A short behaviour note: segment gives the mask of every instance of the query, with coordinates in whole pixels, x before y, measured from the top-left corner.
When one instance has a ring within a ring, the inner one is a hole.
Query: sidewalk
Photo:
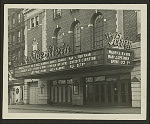
[[[98,114],[140,114],[141,112],[141,108],[137,108],[125,107],[107,107],[91,106],[93,107],[87,106],[61,106],[51,105],[53,106],[49,105],[8,105],[8,109],[13,109],[28,110],[32,110],[30,111],[34,110],[45,111],[54,112],[73,113],[81,113]]]

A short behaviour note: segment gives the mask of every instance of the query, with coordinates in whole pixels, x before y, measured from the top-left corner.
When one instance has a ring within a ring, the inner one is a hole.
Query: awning
[[[17,80],[10,80],[8,81],[8,85],[13,85],[17,86],[24,85],[24,81],[23,80],[19,80],[15,79]]]

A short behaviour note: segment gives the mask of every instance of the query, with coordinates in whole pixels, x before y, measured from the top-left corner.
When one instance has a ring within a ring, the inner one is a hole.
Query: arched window
[[[94,38],[94,48],[96,49],[102,47],[103,47],[103,32],[104,20],[102,15],[99,15],[95,18],[93,28],[95,29],[93,31],[94,35],[93,40]]]
[[[77,53],[81,52],[81,32],[80,23],[79,22],[77,23],[76,24],[73,31],[73,35],[74,47],[74,52]]]
[[[56,46],[58,47],[63,46],[63,42],[64,44],[63,39],[63,34],[62,29],[59,29],[58,33],[57,31],[56,40]]]

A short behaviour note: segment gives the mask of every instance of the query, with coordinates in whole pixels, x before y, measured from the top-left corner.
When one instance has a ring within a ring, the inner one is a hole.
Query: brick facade
[[[59,26],[61,28],[63,33],[64,33],[63,38],[64,42],[71,47],[72,51],[73,49],[73,32],[72,25],[77,19],[80,23],[81,29],[81,52],[84,52],[93,50],[93,20],[97,14],[102,14],[104,18],[103,37],[103,42],[104,46],[107,46],[108,41],[105,36],[105,33],[113,33],[117,32],[122,33],[123,36],[125,40],[130,40],[134,42],[133,44],[134,58],[134,66],[133,68],[129,70],[129,69],[120,70],[116,70],[115,73],[123,73],[130,72],[131,74],[131,80],[135,77],[139,79],[140,80],[141,73],[140,72],[140,43],[138,39],[137,41],[137,15],[135,11],[131,10],[124,10],[120,11],[114,10],[96,10],[88,9],[86,10],[82,9],[71,13],[69,9],[62,9],[60,18],[54,19],[53,14],[53,10],[51,9],[47,9],[45,10],[31,10],[31,12],[29,12],[25,13],[25,17],[26,41],[26,50],[27,56],[30,56],[32,51],[32,43],[34,38],[37,40],[38,44],[38,49],[41,51],[46,51],[49,47],[50,45],[54,45],[56,44],[55,33],[56,30]],[[44,80],[38,80],[38,89],[39,87],[38,94],[38,103],[41,104],[47,104],[47,102],[49,98],[49,86],[47,83],[46,79]],[[72,104],[75,105],[83,105],[83,82],[82,77],[89,75],[86,72],[85,74],[73,75],[72,76],[73,81],[76,80],[79,82],[79,90],[80,94],[76,95],[72,94]],[[140,107],[140,90],[141,86],[139,82],[138,84],[131,82],[132,98],[132,106],[135,107]],[[30,19],[38,15],[39,17],[39,25],[33,28],[30,27]],[[44,83],[44,89],[43,94],[40,94],[40,85]],[[94,74],[99,73],[99,74],[104,73],[109,74],[109,73],[113,74],[113,70],[108,72],[103,71],[99,72],[95,72]],[[25,103],[29,103],[28,100],[28,90],[26,88]],[[51,80],[58,78],[52,75]],[[27,87],[27,83],[26,81],[25,88],[26,86]],[[70,54],[73,54],[73,50],[72,53]],[[90,75],[92,75],[91,72]]]

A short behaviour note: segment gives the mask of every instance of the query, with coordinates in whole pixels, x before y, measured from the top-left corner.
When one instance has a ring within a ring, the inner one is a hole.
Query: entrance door
[[[69,103],[69,105],[72,101],[72,79],[67,79],[69,80],[64,79],[66,80],[58,80],[52,81],[53,83],[53,85],[51,85],[50,91],[51,100],[53,103],[57,103],[61,104],[66,103],[64,104]]]
[[[119,106],[117,105],[125,106],[129,106],[131,102],[130,103],[131,99],[130,97],[131,95],[131,91],[130,91],[131,89],[129,83],[130,85],[129,81],[125,81],[119,82],[120,81],[114,82],[110,81],[108,82],[104,82],[94,83],[96,82],[86,84],[85,87],[85,104],[92,105],[92,104],[95,105],[106,106],[104,105],[113,106]]]
[[[131,90],[129,83],[129,82],[122,81],[121,83],[120,81],[120,105],[129,105],[131,100],[130,101],[131,97],[130,98],[131,94],[130,88]]]
[[[30,84],[29,87],[30,85],[29,94],[29,104],[38,104],[38,83],[36,82],[32,82],[34,83],[30,83]]]

